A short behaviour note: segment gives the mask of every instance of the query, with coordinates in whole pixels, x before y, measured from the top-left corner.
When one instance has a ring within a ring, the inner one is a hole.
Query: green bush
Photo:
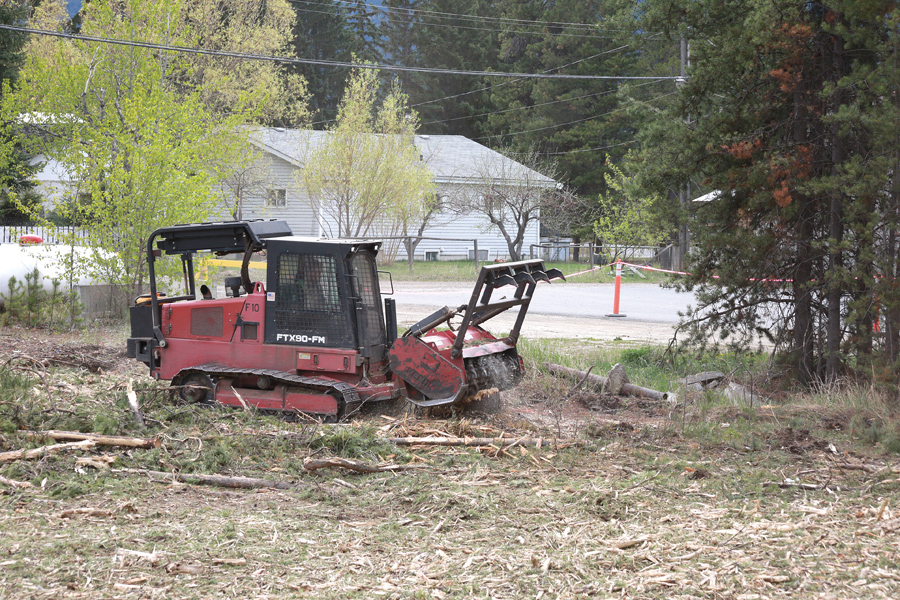
[[[46,327],[51,329],[74,328],[84,324],[80,317],[83,310],[83,306],[74,290],[68,293],[60,290],[60,280],[52,279],[52,291],[43,289],[41,272],[36,268],[25,276],[25,281],[21,282],[11,276],[8,283],[8,293],[0,296],[3,300],[4,312],[0,321],[3,325],[20,324],[30,327]]]

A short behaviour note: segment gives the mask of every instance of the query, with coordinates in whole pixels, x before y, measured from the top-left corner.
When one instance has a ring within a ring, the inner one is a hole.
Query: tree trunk
[[[897,189],[900,182],[896,182],[894,186],[891,211],[894,218],[888,217],[890,227],[886,251],[886,263],[885,276],[894,282],[889,288],[891,292],[891,296],[885,304],[884,321],[885,350],[889,362],[894,363],[900,358],[900,303],[898,298],[896,281],[900,274],[900,248],[898,248],[898,227],[897,223],[900,218],[900,190]],[[900,164],[895,163],[896,167],[900,169]]]
[[[517,250],[515,242],[509,235],[503,222],[499,220],[494,220],[494,224],[497,226],[504,238],[507,244],[510,255],[510,261],[516,261],[521,260],[520,256]]]
[[[796,353],[797,377],[800,385],[807,385],[812,382],[815,374],[815,354],[812,306],[812,274],[813,253],[812,242],[814,234],[814,201],[798,193],[794,201],[800,203],[797,220],[797,254],[795,259],[794,286],[794,317],[793,346]],[[794,141],[798,147],[808,141],[807,120],[807,111],[805,104],[804,83],[800,82],[794,93],[794,114],[793,133]]]
[[[842,360],[840,348],[842,339],[842,318],[843,276],[844,260],[842,246],[844,231],[843,221],[844,217],[843,195],[836,185],[831,193],[829,218],[830,272],[827,293],[826,346],[826,361],[825,380],[833,383],[840,375],[842,368]],[[844,141],[837,128],[833,124],[832,139],[832,173],[836,175],[845,158]],[[844,71],[843,41],[835,35],[834,42],[834,69],[833,78],[840,78]],[[837,90],[831,100],[835,111],[842,104],[844,93]]]

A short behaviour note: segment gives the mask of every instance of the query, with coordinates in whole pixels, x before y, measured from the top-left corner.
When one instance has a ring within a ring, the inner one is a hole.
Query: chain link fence
[[[529,246],[529,257],[542,259],[547,262],[578,263],[593,266],[610,264],[617,259],[648,266],[655,266],[666,269],[671,268],[673,244],[665,247],[651,246],[607,246],[590,243],[558,242],[541,243]]]

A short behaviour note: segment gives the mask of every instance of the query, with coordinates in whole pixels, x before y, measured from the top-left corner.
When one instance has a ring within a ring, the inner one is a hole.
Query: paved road
[[[524,336],[612,339],[618,338],[641,341],[667,342],[671,337],[680,312],[693,302],[693,294],[680,293],[651,284],[626,282],[622,286],[619,312],[627,316],[620,318],[605,317],[613,310],[614,284],[541,283],[535,292],[523,330]],[[471,283],[442,283],[398,282],[394,285],[400,323],[412,323],[443,306],[457,306],[467,303],[471,294]],[[511,328],[515,312],[509,311],[494,320],[498,323],[489,329],[501,330]]]

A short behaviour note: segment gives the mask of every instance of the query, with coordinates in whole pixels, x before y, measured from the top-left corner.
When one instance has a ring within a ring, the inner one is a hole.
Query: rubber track
[[[354,386],[349,383],[325,379],[301,376],[288,372],[269,369],[242,369],[215,363],[208,363],[181,370],[179,374],[197,371],[205,373],[211,377],[241,375],[248,375],[265,376],[280,382],[297,384],[320,389],[324,392],[332,388],[342,394],[345,405],[361,402]]]

